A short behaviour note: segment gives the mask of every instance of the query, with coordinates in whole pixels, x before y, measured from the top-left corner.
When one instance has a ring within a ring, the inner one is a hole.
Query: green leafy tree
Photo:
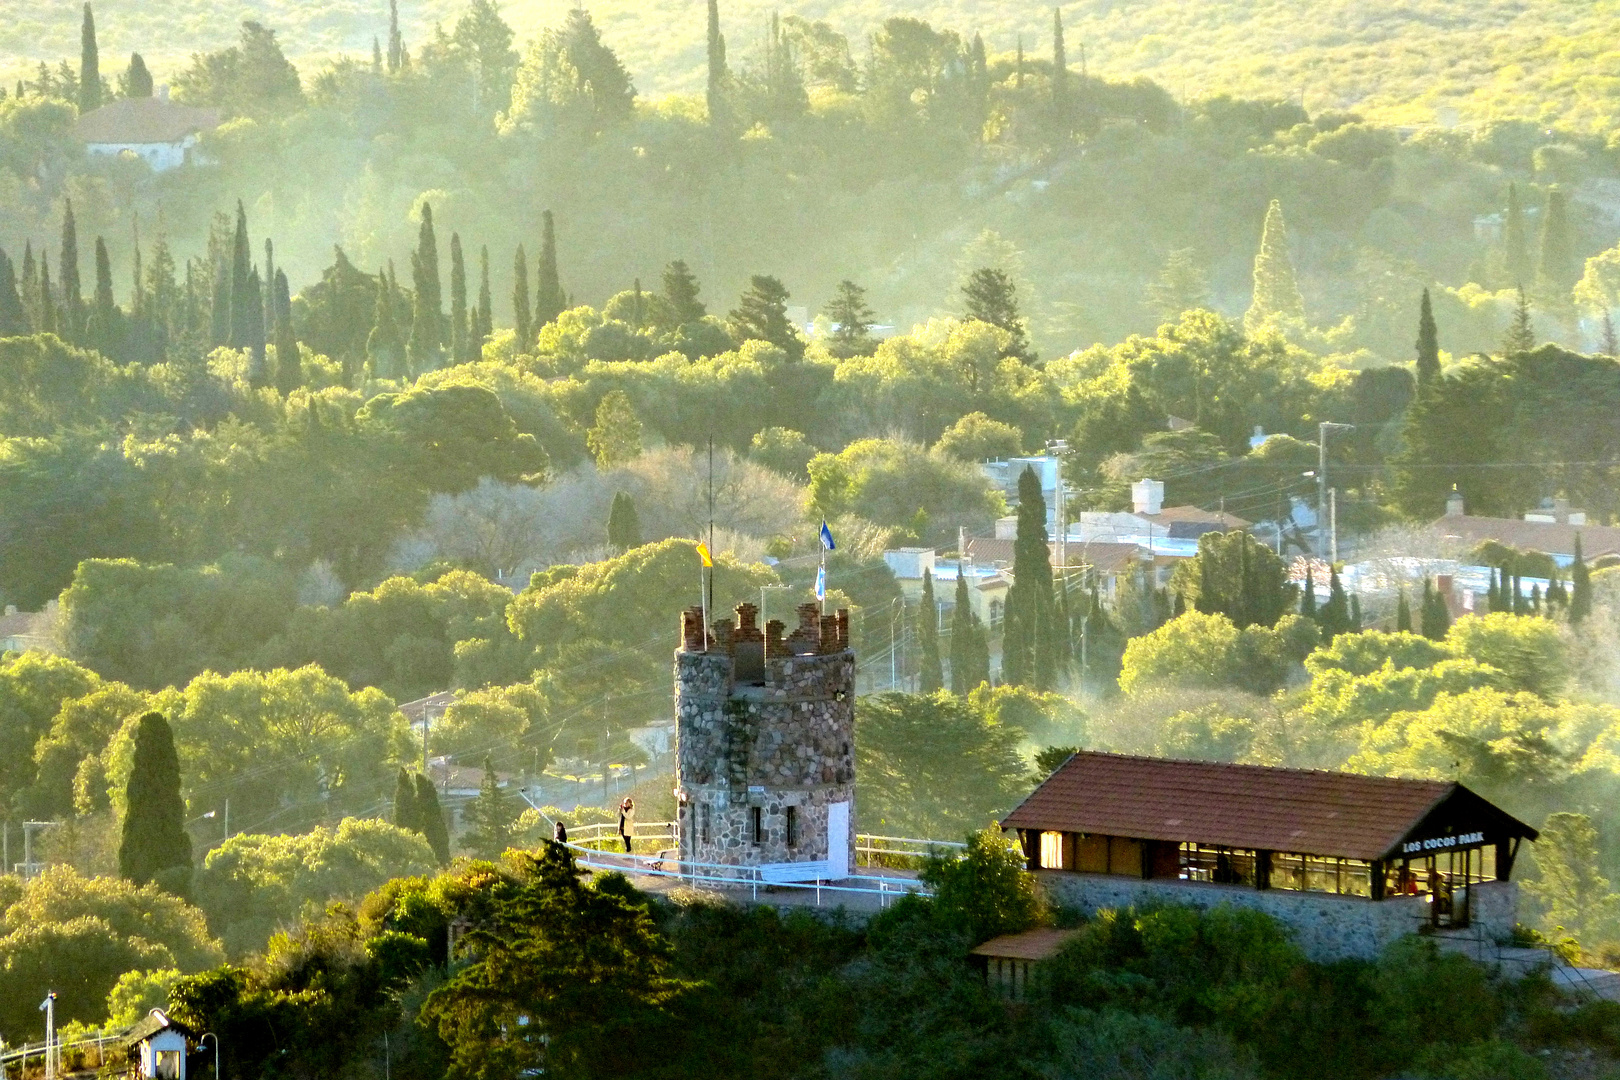
[[[1562,189],[1555,185],[1548,192],[1540,239],[1538,281],[1549,295],[1561,301],[1567,299],[1581,272],[1568,215],[1567,198]]]
[[[1015,845],[998,827],[991,826],[968,833],[966,849],[959,855],[931,857],[920,876],[933,892],[933,902],[937,915],[946,926],[963,934],[974,946],[999,935],[1020,933],[1037,925],[1043,910],[1033,877],[1025,868],[1026,861]]]
[[[155,89],[153,79],[140,53],[136,52],[131,54],[129,65],[119,79],[119,92],[121,96],[133,98],[151,98]]]
[[[232,114],[261,117],[281,114],[296,108],[304,101],[297,71],[287,59],[275,37],[275,32],[253,19],[242,22],[238,44],[220,51],[194,54],[190,64],[174,78],[175,96],[189,104],[220,107]]]
[[[588,12],[577,8],[569,12],[562,27],[550,30],[537,37],[517,69],[506,124],[547,132],[561,132],[577,136],[590,136],[629,121],[634,114],[635,88],[617,55],[604,43]]]
[[[560,280],[558,265],[553,212],[548,209],[542,213],[542,245],[537,267],[536,296],[534,310],[534,325],[536,330],[554,321],[568,306]]]
[[[662,279],[663,295],[673,310],[675,319],[680,324],[694,323],[704,318],[706,311],[705,305],[699,300],[699,284],[695,276],[684,261],[674,259],[664,268]]]
[[[642,451],[642,423],[638,418],[627,394],[620,390],[613,390],[604,395],[596,410],[594,426],[587,432],[586,443],[599,467],[604,469],[613,468],[635,459]]]
[[[468,816],[472,826],[462,837],[462,844],[477,857],[491,860],[498,859],[512,843],[512,823],[515,816],[511,811],[508,798],[502,790],[490,756],[486,755],[479,794],[468,807]]]
[[[1438,334],[1432,310],[1429,290],[1425,287],[1421,294],[1418,338],[1416,344],[1416,378],[1419,388],[1428,385],[1440,373],[1440,364]]]
[[[983,412],[972,412],[961,417],[944,430],[934,448],[938,452],[964,461],[977,462],[1015,457],[1022,453],[1023,433],[1013,425],[992,419]]]
[[[1240,629],[1225,615],[1188,611],[1145,634],[1131,638],[1124,650],[1119,680],[1120,690],[1133,695],[1164,688],[1207,689],[1231,688],[1263,694],[1279,688],[1322,639],[1313,623],[1302,616],[1286,615],[1273,627],[1253,625]]]
[[[188,894],[192,864],[191,839],[184,830],[185,806],[180,793],[180,768],[171,727],[161,714],[153,712],[141,717],[135,730],[134,752],[125,793],[125,807],[118,855],[120,875],[139,886],[155,881],[178,895]]]
[[[1560,927],[1589,946],[1612,940],[1620,928],[1620,896],[1613,894],[1609,881],[1600,871],[1598,832],[1587,815],[1578,813],[1560,812],[1549,815],[1544,823],[1534,853],[1538,876],[1524,885],[1525,890],[1544,910],[1543,923],[1549,930]]]
[[[672,1034],[677,1006],[696,988],[674,977],[671,946],[658,932],[648,909],[619,875],[583,882],[568,851],[559,845],[547,844],[538,858],[529,857],[526,875],[511,893],[496,900],[487,918],[474,925],[465,938],[474,959],[429,996],[422,1010],[423,1022],[434,1026],[451,1051],[451,1076],[488,1080],[536,1069],[563,1079],[643,1075],[647,1061],[662,1055]]]
[[[612,502],[606,528],[608,546],[617,554],[642,545],[641,525],[634,501],[628,492],[621,490],[616,493]]]
[[[749,452],[750,458],[781,474],[802,481],[808,478],[808,464],[818,453],[802,432],[782,427],[767,427],[752,436]]]
[[[944,692],[928,695],[889,692],[858,699],[856,723],[857,781],[864,793],[859,808],[863,830],[903,830],[890,835],[958,835],[975,829],[1015,804],[1027,792],[1027,766],[1017,750],[1026,735],[1022,730],[996,720],[965,697]]]
[[[870,354],[876,345],[870,335],[874,313],[867,303],[865,289],[846,279],[839,282],[836,293],[825,309],[825,316],[836,325],[830,336],[831,350],[836,357],[844,358]]]
[[[786,305],[789,294],[779,279],[771,276],[755,275],[750,278],[750,287],[741,296],[738,307],[729,314],[729,330],[737,341],[760,340],[777,346],[794,362],[803,358],[804,342],[797,329],[787,318]]]
[[[448,866],[451,858],[448,828],[433,783],[426,775],[419,773],[415,775],[416,801],[421,833],[441,866]]]
[[[1015,285],[1011,277],[1001,269],[983,267],[973,271],[962,288],[964,305],[962,318],[987,323],[1006,332],[1010,336],[1002,355],[1026,361],[1033,361],[1033,354],[1029,346],[1026,323],[1020,314]]]
[[[1053,604],[1053,582],[1046,528],[1046,507],[1039,480],[1033,470],[1027,466],[1019,478],[1019,502],[1013,566],[1014,583],[1008,594],[1003,628],[1002,679],[1010,685],[1026,685],[1039,690],[1053,689],[1057,675],[1056,638]]]
[[[1509,326],[1503,337],[1501,351],[1504,356],[1526,353],[1534,349],[1536,342],[1529,301],[1523,285],[1517,287],[1517,298]]]
[[[1239,629],[1256,624],[1270,626],[1295,606],[1297,588],[1288,582],[1287,567],[1277,555],[1243,530],[1206,533],[1199,538],[1198,557],[1179,566],[1172,577],[1170,588],[1181,597],[1186,607],[1208,614],[1219,613],[1227,615]]]
[[[1146,305],[1161,323],[1173,323],[1179,320],[1183,312],[1208,307],[1210,303],[1210,291],[1207,275],[1195,260],[1195,251],[1189,247],[1170,250],[1159,276],[1147,287]]]
[[[81,115],[100,107],[103,100],[103,86],[99,71],[99,57],[94,19],[91,6],[88,2],[83,5],[83,13],[81,29],[81,58],[78,84],[78,107]]]
[[[938,626],[938,609],[935,599],[931,571],[925,569],[921,597],[917,613],[917,622],[921,656],[919,680],[919,692],[929,695],[943,688],[944,681],[939,647]]]
[[[1528,231],[1526,227],[1524,214],[1515,183],[1510,183],[1508,192],[1503,231],[1504,267],[1511,283],[1522,288],[1526,282],[1533,281],[1533,265],[1530,257]]]
[[[1260,246],[1254,261],[1252,302],[1244,318],[1245,328],[1252,332],[1273,319],[1303,320],[1305,313],[1303,300],[1298,287],[1288,245],[1286,226],[1279,200],[1273,199],[1269,204],[1263,225]]]

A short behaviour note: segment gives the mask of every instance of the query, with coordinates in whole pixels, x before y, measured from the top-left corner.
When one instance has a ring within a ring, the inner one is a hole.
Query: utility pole
[[[1329,525],[1330,547],[1330,561],[1332,565],[1338,565],[1336,510],[1336,488],[1329,488]]]
[[[1325,518],[1328,512],[1327,499],[1327,440],[1330,433],[1335,430],[1353,430],[1353,425],[1324,421],[1319,424],[1319,465],[1316,475],[1318,491],[1317,508],[1317,539],[1316,544],[1318,556],[1322,553]]]
[[[45,1038],[45,1080],[55,1080],[56,1074],[56,1061],[54,1045],[55,1038],[54,1025],[54,1005],[57,995],[54,990],[49,992],[39,1007],[46,1015]]]

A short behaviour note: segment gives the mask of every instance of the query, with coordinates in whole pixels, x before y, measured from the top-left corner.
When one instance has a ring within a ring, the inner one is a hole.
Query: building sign
[[[1421,854],[1428,852],[1480,845],[1485,842],[1485,835],[1481,830],[1452,836],[1440,837],[1405,842],[1402,847],[1402,853],[1406,855]]]

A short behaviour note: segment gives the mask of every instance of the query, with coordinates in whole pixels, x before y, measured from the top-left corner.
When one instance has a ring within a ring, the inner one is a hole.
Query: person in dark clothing
[[[554,824],[554,841],[561,844],[566,844],[568,840],[567,830],[563,821],[559,819]]]

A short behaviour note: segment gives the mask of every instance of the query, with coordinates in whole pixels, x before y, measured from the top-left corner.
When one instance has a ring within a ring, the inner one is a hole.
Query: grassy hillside
[[[1513,116],[1597,131],[1620,127],[1620,41],[1612,32],[1620,18],[1620,0],[1397,0],[1371,5],[1355,0],[1224,0],[1193,4],[1177,0],[1091,0],[1064,5],[1070,63],[1078,68],[1082,43],[1092,71],[1114,77],[1147,75],[1185,98],[1223,92],[1303,98],[1310,111],[1353,108],[1385,120],[1405,123],[1474,122]],[[386,35],[387,0],[96,0],[104,66],[117,71],[130,50],[141,50],[160,78],[194,50],[220,47],[234,39],[235,20],[255,17],[277,29],[290,55],[308,64],[342,51],[369,53],[372,37]],[[969,0],[816,0],[785,4],[756,0],[722,0],[722,16],[733,56],[745,62],[770,10],[827,20],[857,44],[886,16],[912,15],[965,32],[982,31],[992,51],[1011,51],[1021,33],[1027,49],[1043,53],[1050,48],[1050,7]],[[645,94],[700,88],[704,17],[701,0],[598,0],[588,5]],[[13,74],[24,64],[78,56],[79,0],[0,0],[0,69]],[[508,0],[502,10],[522,41],[560,18],[572,0]],[[400,0],[407,44],[424,41],[434,22],[452,20],[460,0]]]

